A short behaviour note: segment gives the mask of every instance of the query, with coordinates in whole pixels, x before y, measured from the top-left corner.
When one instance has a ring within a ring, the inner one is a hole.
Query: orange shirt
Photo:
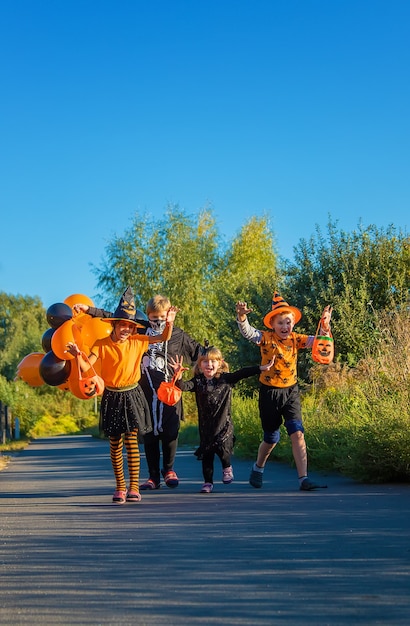
[[[275,355],[275,361],[271,369],[266,371],[261,372],[259,379],[262,384],[269,386],[284,388],[289,387],[297,383],[297,353],[299,349],[306,348],[309,336],[292,332],[286,340],[282,340],[272,331],[261,331],[262,337],[260,342],[261,360],[262,365],[267,364]]]
[[[133,334],[124,342],[113,342],[110,336],[96,341],[91,350],[91,353],[97,356],[101,366],[101,376],[108,387],[120,388],[129,386],[137,383],[141,376],[141,361],[144,354],[148,350],[149,339],[148,335]]]

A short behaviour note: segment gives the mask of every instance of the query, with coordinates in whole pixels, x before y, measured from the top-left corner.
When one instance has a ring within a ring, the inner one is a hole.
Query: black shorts
[[[300,392],[297,384],[290,387],[284,388],[270,387],[262,384],[259,391],[259,410],[263,431],[266,433],[272,433],[278,430],[284,421],[286,427],[289,435],[297,431],[303,432]]]

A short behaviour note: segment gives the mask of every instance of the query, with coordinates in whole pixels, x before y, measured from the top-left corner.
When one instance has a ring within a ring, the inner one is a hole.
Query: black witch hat
[[[125,320],[139,326],[146,327],[147,318],[143,312],[136,308],[135,303],[134,295],[131,287],[129,285],[124,292],[116,309],[112,316],[108,318],[103,318],[104,321],[112,321]]]

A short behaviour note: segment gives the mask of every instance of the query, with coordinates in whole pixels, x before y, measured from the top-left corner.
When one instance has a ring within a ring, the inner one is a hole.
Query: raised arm
[[[252,313],[252,309],[248,308],[247,303],[242,301],[238,301],[236,304],[236,308],[237,320],[239,322],[243,322],[246,320],[247,316],[251,311]]]
[[[329,336],[331,332],[330,324],[332,312],[333,308],[329,305],[326,305],[323,311],[320,322],[320,335],[325,336]]]
[[[239,330],[242,336],[246,339],[254,343],[259,344],[261,340],[263,334],[259,330],[250,325],[247,318],[248,313],[252,312],[252,309],[248,308],[247,303],[240,301],[236,303],[236,316]]]

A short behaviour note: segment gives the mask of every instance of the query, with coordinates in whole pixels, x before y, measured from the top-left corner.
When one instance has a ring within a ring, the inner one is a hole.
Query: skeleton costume
[[[174,327],[172,335],[169,341],[150,345],[147,354],[143,357],[141,378],[140,383],[150,408],[153,430],[144,437],[144,445],[150,480],[159,487],[161,473],[164,475],[173,469],[175,459],[180,422],[183,418],[183,405],[181,399],[174,407],[164,404],[158,400],[157,390],[161,382],[170,380],[174,372],[169,362],[171,358],[175,359],[177,355],[183,357],[185,363],[192,366],[197,360],[202,346],[180,328]],[[148,328],[146,334],[159,334],[160,331],[154,328]],[[162,449],[162,470],[160,466],[160,441]]]

